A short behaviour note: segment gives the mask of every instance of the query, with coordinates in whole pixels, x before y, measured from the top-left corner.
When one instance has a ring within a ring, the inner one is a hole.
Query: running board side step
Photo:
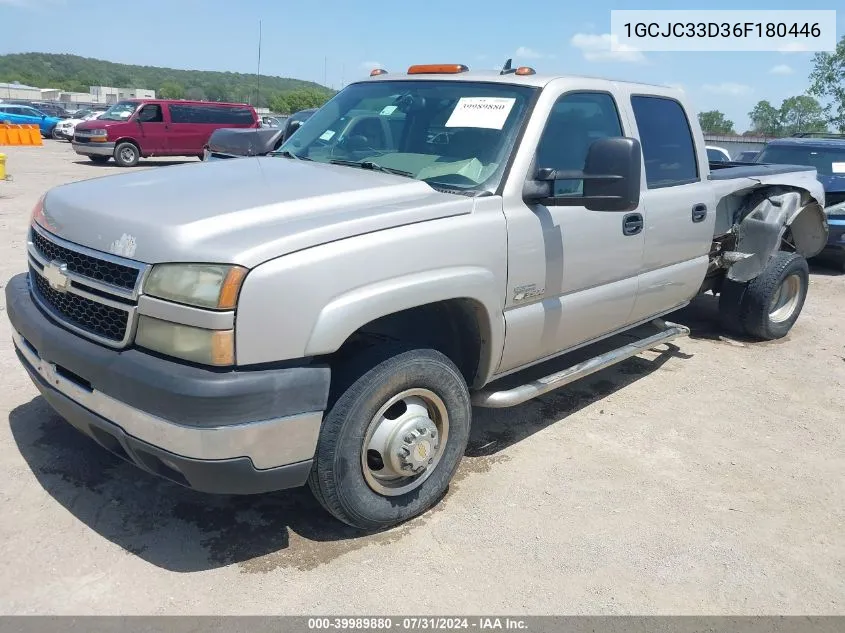
[[[552,391],[660,345],[681,337],[687,336],[690,332],[689,327],[655,318],[651,323],[660,329],[658,333],[604,353],[574,365],[566,369],[509,389],[498,391],[481,390],[473,394],[472,403],[476,406],[490,408],[505,408],[515,406]]]

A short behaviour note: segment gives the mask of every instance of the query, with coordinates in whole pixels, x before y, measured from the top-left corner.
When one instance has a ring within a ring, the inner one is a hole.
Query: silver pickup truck
[[[201,491],[244,495],[307,485],[337,519],[363,530],[377,530],[417,516],[439,500],[457,470],[468,440],[473,407],[510,407],[689,332],[685,327],[662,319],[700,293],[718,293],[723,321],[733,331],[759,340],[784,337],[799,317],[809,285],[806,259],[823,249],[827,234],[823,191],[812,167],[709,165],[698,119],[683,93],[671,88],[574,76],[543,76],[526,67],[474,74],[461,65],[416,66],[399,75],[380,72],[344,88],[295,132],[272,156],[189,164],[98,178],[51,188],[34,208],[28,242],[28,272],[11,278],[5,292],[17,355],[46,400],[60,415],[106,448],[153,474]],[[576,348],[580,361],[566,362]]]

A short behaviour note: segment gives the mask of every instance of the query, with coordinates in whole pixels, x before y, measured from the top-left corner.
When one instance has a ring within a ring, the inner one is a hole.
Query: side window
[[[182,105],[174,104],[169,104],[169,108],[171,120],[172,123],[185,123],[189,122],[187,119],[186,106]]]
[[[690,126],[682,106],[675,100],[663,97],[647,96],[632,96],[631,101],[639,133],[645,166],[647,185],[649,189],[680,185],[695,182],[699,179],[699,175],[694,142]]]
[[[601,138],[622,136],[623,134],[617,107],[611,95],[603,93],[577,92],[561,96],[552,108],[538,146],[536,164],[536,168],[549,168],[557,170],[583,170],[590,144]],[[554,196],[573,195],[581,195],[583,184],[582,180],[556,180],[554,188]]]
[[[163,122],[164,120],[161,105],[157,104],[147,104],[141,108],[138,114],[138,120],[146,123]]]
[[[254,123],[252,112],[249,108],[236,108],[216,106],[209,106],[178,104],[170,105],[171,118],[174,123],[242,125],[250,125]]]

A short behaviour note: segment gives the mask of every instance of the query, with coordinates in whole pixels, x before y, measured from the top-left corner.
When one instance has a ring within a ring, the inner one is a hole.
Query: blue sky
[[[506,58],[535,67],[539,72],[578,73],[683,86],[699,110],[720,109],[743,131],[748,125],[747,112],[763,98],[777,105],[785,98],[805,92],[812,63],[812,53],[718,53],[684,52],[612,53],[609,47],[610,8],[649,9],[698,8],[705,9],[833,9],[838,2],[793,2],[770,0],[742,3],[711,0],[698,6],[667,2],[559,2],[488,0],[484,3],[435,0],[350,2],[346,0],[145,0],[138,2],[82,0],[0,0],[0,53],[36,51],[75,54],[126,63],[208,70],[255,72],[259,18],[263,21],[262,73],[326,82],[336,88],[366,74],[375,63],[398,72],[413,63],[440,62],[464,63],[474,69],[500,67]],[[837,40],[845,33],[845,12],[837,13]]]

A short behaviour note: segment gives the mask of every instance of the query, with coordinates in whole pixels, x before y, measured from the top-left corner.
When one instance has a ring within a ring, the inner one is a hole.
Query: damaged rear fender
[[[773,190],[755,191],[745,208],[750,210],[738,223],[735,228],[737,237],[734,250],[727,259],[734,262],[727,271],[727,278],[739,282],[748,281],[758,276],[780,248],[785,238],[795,251],[806,258],[816,255],[825,247],[828,235],[828,226],[826,216],[819,202],[805,190]]]

